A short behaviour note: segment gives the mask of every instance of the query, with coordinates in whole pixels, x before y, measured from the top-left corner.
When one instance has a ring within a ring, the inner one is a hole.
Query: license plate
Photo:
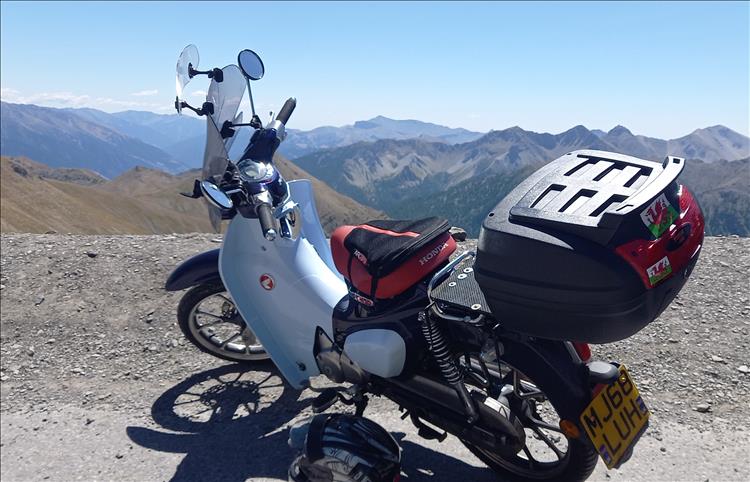
[[[619,367],[619,376],[617,380],[599,392],[580,416],[580,421],[592,442],[606,465],[610,469],[619,465],[623,458],[628,455],[640,436],[647,427],[650,413],[624,365]]]

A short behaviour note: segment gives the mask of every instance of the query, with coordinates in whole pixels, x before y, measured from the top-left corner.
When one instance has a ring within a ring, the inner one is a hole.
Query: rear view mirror
[[[228,210],[233,208],[233,203],[231,199],[214,184],[208,181],[202,181],[200,184],[201,191],[204,197],[214,206],[220,209]]]
[[[258,55],[251,50],[245,49],[240,52],[238,56],[238,64],[244,76],[250,80],[258,80],[262,78],[264,74],[264,64]]]

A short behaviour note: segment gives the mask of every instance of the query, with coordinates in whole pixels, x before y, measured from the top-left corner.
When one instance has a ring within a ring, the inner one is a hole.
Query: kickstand
[[[362,416],[367,406],[369,401],[368,397],[358,390],[350,397],[348,397],[341,393],[342,388],[327,388],[318,391],[319,395],[312,401],[312,409],[314,413],[321,413],[323,412],[338,402],[351,406],[355,405],[355,414],[358,418]]]

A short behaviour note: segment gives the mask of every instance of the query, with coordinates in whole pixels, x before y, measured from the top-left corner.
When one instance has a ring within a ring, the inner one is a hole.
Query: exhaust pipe
[[[525,444],[525,432],[520,422],[507,406],[476,391],[469,392],[476,407],[479,417],[473,425],[466,422],[465,405],[454,388],[420,375],[415,375],[406,379],[381,379],[385,393],[390,398],[420,417],[458,437],[484,448],[510,454],[514,454],[521,450]]]

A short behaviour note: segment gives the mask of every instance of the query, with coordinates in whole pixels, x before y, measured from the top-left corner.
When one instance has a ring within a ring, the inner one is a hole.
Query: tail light
[[[642,280],[646,288],[650,289],[665,279],[669,278],[675,272],[682,270],[700,249],[703,241],[705,222],[698,203],[688,189],[684,186],[680,186],[679,199],[680,211],[679,216],[664,234],[654,240],[636,239],[618,247],[614,250],[630,264]]]
[[[584,363],[588,362],[591,358],[591,351],[589,346],[587,343],[579,342],[572,342],[576,352],[580,358]]]

